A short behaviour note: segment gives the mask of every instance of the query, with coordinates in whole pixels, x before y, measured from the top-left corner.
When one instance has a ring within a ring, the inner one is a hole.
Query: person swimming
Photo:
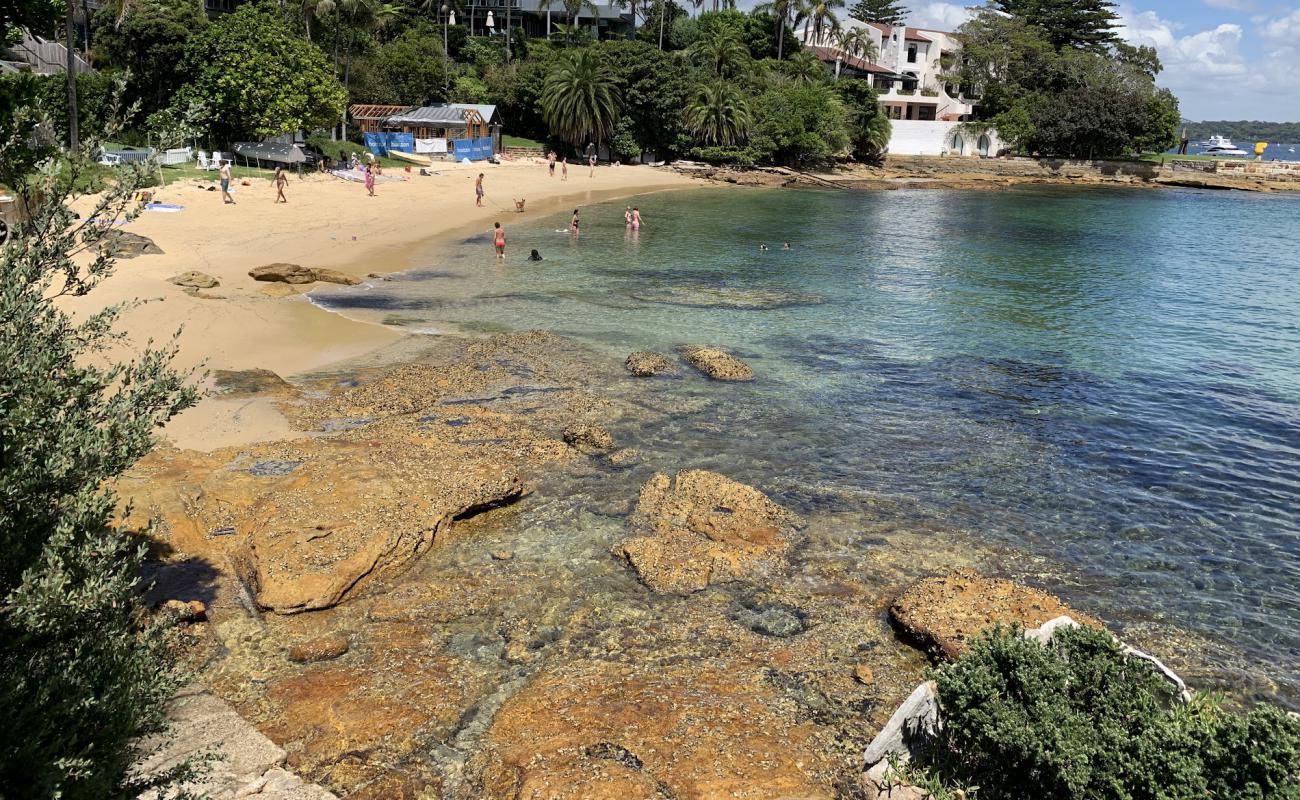
[[[544,260],[537,249],[532,249],[530,254],[527,260],[536,262]]]
[[[787,251],[792,250],[792,248],[789,242],[788,241],[783,243],[783,245],[782,250]]]
[[[764,243],[759,245],[759,251],[763,252],[764,251],[768,251],[769,247]]]

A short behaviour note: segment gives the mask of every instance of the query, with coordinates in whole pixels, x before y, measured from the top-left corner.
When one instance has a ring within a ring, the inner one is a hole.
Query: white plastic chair
[[[105,152],[103,152],[98,161],[99,164],[107,166],[119,166],[122,162],[121,157],[116,154]]]
[[[196,168],[202,170],[210,170],[214,168],[205,151],[197,151],[197,155]]]

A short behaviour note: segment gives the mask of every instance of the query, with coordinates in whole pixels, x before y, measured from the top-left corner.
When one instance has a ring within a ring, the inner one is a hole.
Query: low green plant
[[[1084,627],[1060,630],[1046,646],[1025,638],[1019,628],[999,627],[981,636],[961,659],[935,671],[943,726],[919,762],[930,780],[946,786],[979,786],[980,798],[1041,798],[1047,800],[1187,800],[1211,798],[1269,800],[1296,800],[1300,795],[1300,720],[1274,707],[1260,706],[1242,715],[1228,712],[1219,698],[1208,694],[1182,704],[1177,690],[1146,661],[1125,656],[1116,640],[1106,632]]]

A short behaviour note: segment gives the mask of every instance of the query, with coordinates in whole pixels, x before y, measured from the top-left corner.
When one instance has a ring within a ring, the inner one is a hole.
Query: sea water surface
[[[1300,196],[1192,191],[1050,187],[996,191],[904,190],[889,192],[703,189],[636,198],[647,225],[637,234],[624,229],[624,202],[585,207],[580,240],[563,233],[569,214],[532,220],[501,212],[511,241],[509,258],[496,263],[486,234],[420,254],[417,268],[388,280],[315,298],[329,309],[420,331],[453,326],[480,332],[548,328],[619,358],[638,348],[668,351],[685,343],[721,344],[747,360],[760,377],[752,383],[707,386],[727,395],[726,411],[707,425],[666,425],[638,432],[637,448],[672,454],[675,464],[711,468],[762,487],[810,487],[781,497],[807,511],[824,497],[873,497],[905,503],[910,513],[1059,568],[1053,588],[1120,625],[1166,624],[1226,648],[1251,676],[1249,691],[1300,708]],[[656,391],[703,391],[699,379],[647,383]],[[524,260],[535,247],[545,261]]]

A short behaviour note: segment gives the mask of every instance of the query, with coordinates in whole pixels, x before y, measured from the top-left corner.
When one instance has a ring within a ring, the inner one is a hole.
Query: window
[[[918,108],[918,112],[917,119],[925,121],[934,121],[936,118],[936,106],[932,105],[920,105]]]
[[[916,44],[909,44],[907,47],[907,63],[916,63],[917,61],[918,48]]]

